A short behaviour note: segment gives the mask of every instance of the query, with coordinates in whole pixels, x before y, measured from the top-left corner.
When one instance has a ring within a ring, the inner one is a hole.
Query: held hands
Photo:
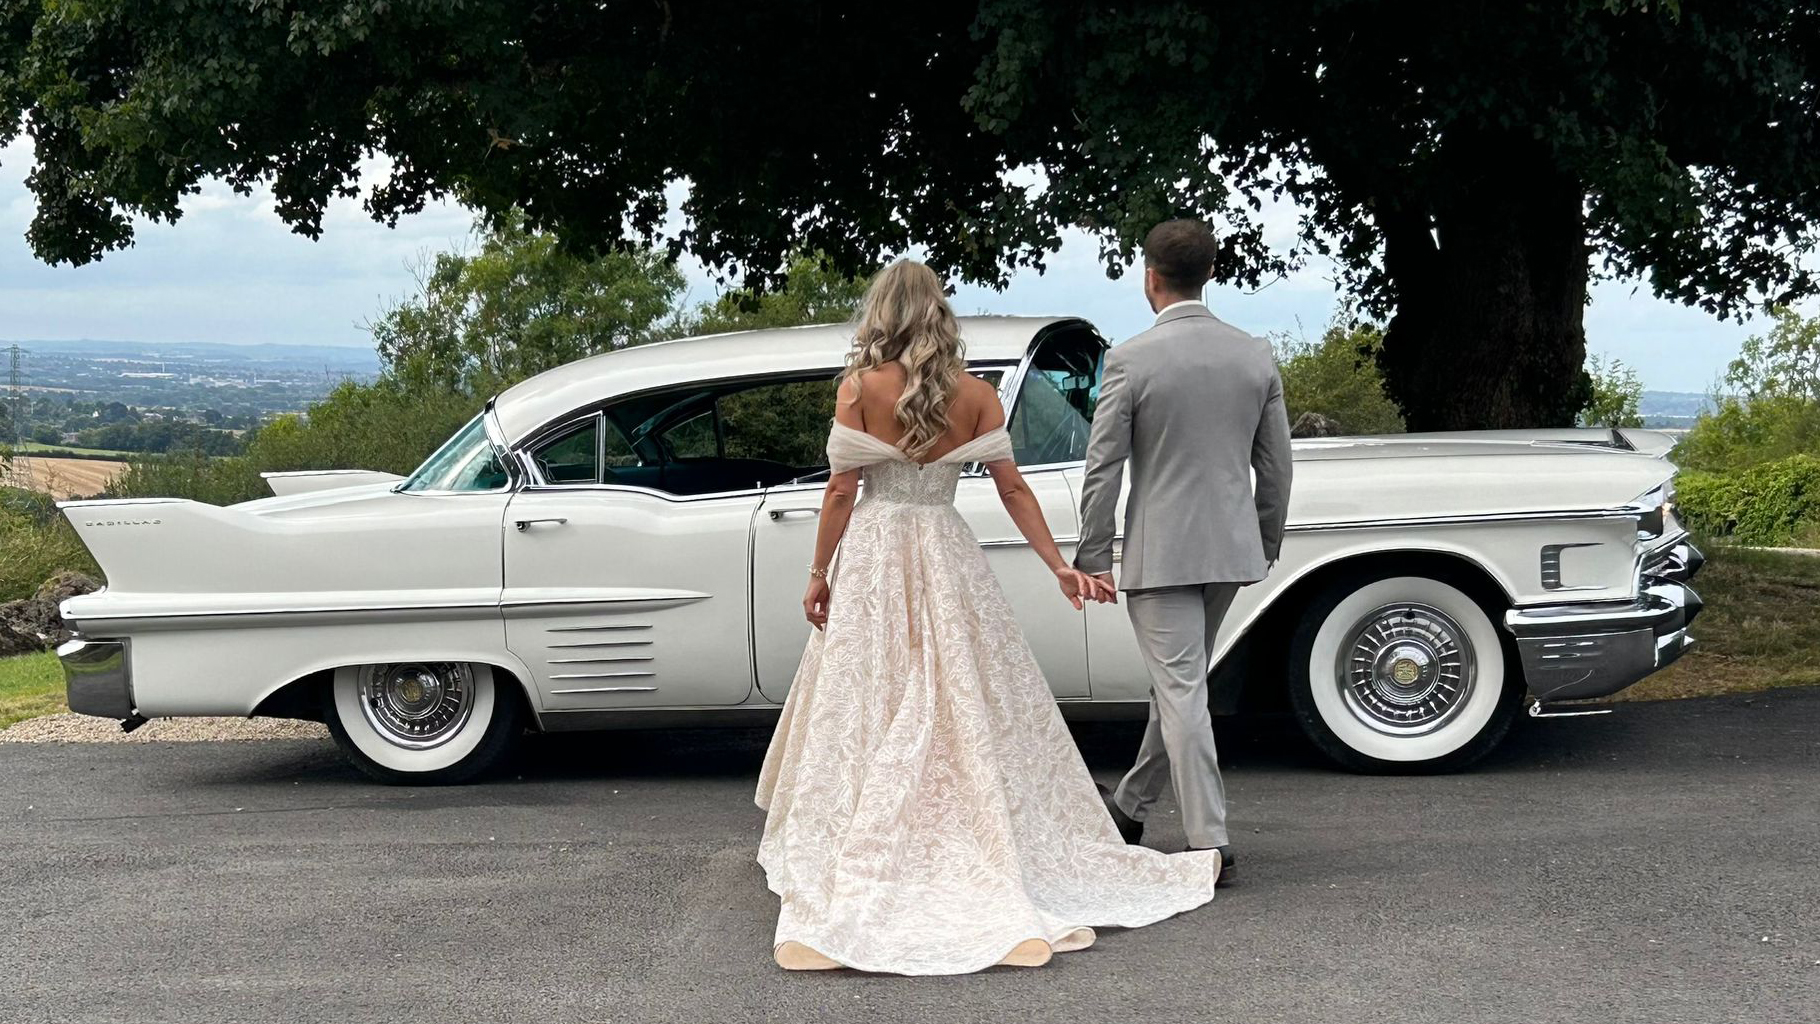
[[[1053,569],[1063,594],[1077,610],[1084,609],[1084,601],[1089,600],[1099,603],[1116,603],[1116,589],[1109,573],[1098,576],[1090,576],[1070,566],[1062,565]]]

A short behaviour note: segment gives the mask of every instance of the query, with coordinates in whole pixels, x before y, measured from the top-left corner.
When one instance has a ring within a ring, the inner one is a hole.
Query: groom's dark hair
[[[1158,224],[1149,231],[1143,243],[1144,261],[1174,293],[1197,294],[1210,279],[1217,252],[1217,242],[1213,231],[1199,219],[1172,219]]]

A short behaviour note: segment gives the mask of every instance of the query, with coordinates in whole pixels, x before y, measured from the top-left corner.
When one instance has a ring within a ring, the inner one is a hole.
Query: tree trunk
[[[1582,187],[1525,145],[1488,146],[1471,144],[1450,189],[1380,207],[1386,268],[1397,304],[1378,359],[1391,397],[1401,406],[1410,431],[1569,426],[1592,395],[1584,369],[1585,341],[1582,319],[1587,293],[1588,270]]]

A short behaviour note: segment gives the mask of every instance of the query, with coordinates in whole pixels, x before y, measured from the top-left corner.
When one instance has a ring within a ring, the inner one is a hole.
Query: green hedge
[[[23,512],[0,506],[0,603],[32,596],[44,581],[59,571],[75,570],[99,577],[98,569],[72,527],[59,514],[46,520],[29,510]]]
[[[1800,454],[1728,474],[1686,470],[1677,479],[1677,509],[1682,521],[1697,533],[1757,545],[1782,545],[1799,542],[1820,532],[1820,456]]]

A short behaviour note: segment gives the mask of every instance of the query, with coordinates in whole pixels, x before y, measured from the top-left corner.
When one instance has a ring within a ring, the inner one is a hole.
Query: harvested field
[[[19,456],[14,459],[4,481],[7,485],[45,492],[60,500],[91,495],[104,491],[127,466],[125,462],[97,460]]]

